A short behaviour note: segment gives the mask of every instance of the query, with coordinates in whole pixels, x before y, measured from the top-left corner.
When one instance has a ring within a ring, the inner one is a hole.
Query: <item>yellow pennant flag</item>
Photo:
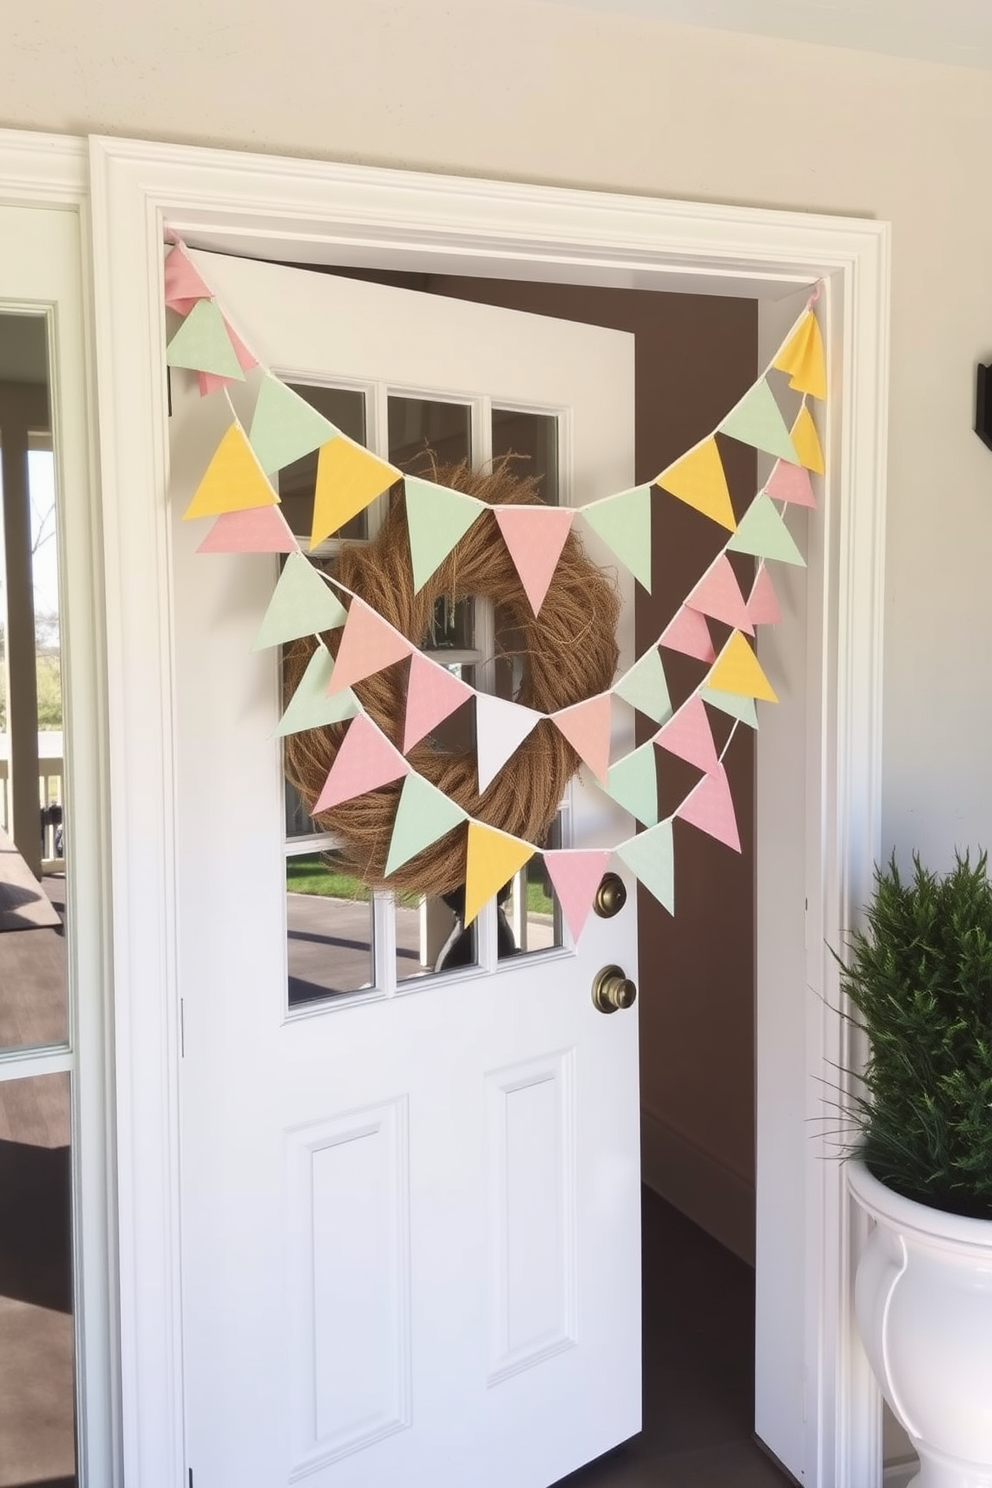
[[[823,454],[813,419],[808,408],[804,402],[791,431],[791,437],[801,465],[813,472],[822,475],[825,469]]]
[[[722,692],[774,702],[778,700],[750,645],[740,631],[735,631],[724,646],[705,681],[705,686]]]
[[[792,388],[822,400],[826,397],[826,373],[824,349],[821,332],[815,314],[808,310],[794,332],[773,361],[773,367],[789,374]]]
[[[258,508],[277,504],[278,498],[256,457],[241,426],[236,423],[229,427],[220,442],[183,516],[184,520]]]
[[[724,469],[715,438],[711,437],[660,473],[654,483],[733,532],[736,526]]]
[[[464,925],[468,926],[475,918],[485,903],[503,887],[535,853],[535,848],[529,844],[471,819],[468,826],[467,858]]]
[[[337,436],[321,446],[318,453],[311,549],[356,516],[401,477],[401,472],[345,437]]]

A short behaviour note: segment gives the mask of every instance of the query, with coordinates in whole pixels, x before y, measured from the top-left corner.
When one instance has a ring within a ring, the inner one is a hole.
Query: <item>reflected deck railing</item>
[[[64,872],[64,803],[63,788],[64,770],[63,735],[61,731],[43,731],[38,733],[38,779],[39,825],[42,847],[42,870],[46,873]],[[12,819],[9,736],[0,731],[0,827],[10,833]]]

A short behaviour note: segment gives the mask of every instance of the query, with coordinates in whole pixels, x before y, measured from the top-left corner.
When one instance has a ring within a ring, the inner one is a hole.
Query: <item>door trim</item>
[[[810,649],[816,688],[806,732],[808,946],[807,972],[813,993],[802,1046],[789,1050],[809,1080],[819,1080],[826,1061],[845,1064],[836,969],[823,944],[830,927],[851,925],[870,888],[880,831],[882,612],[888,355],[889,233],[886,223],[412,173],[95,137],[90,151],[107,601],[116,998],[117,1140],[125,1479],[152,1488],[181,1481],[183,1465],[179,1132],[180,990],[176,980],[173,749],[165,371],[162,351],[161,242],[167,223],[194,245],[299,263],[325,260],[369,266],[774,298],[822,278],[836,394],[826,414],[830,478],[820,516],[822,561],[810,570]],[[880,1404],[849,1317],[850,1277],[860,1238],[837,1163],[824,1163],[811,1139],[806,1175],[807,1483],[854,1488],[879,1480]]]

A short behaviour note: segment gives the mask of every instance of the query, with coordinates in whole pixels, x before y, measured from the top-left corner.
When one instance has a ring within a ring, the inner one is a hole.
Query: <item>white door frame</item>
[[[178,1063],[181,1037],[176,967],[171,632],[161,245],[166,222],[195,244],[294,262],[320,261],[593,284],[772,296],[824,278],[835,394],[826,418],[830,478],[819,519],[821,556],[810,591],[811,712],[807,721],[807,981],[816,994],[793,1055],[811,1081],[845,1058],[836,971],[823,943],[833,927],[849,925],[868,892],[879,843],[882,604],[889,283],[888,226],[877,222],[664,201],[96,138],[90,141],[93,278],[103,489],[111,797],[109,803],[113,898],[121,1393],[124,1480],[150,1488],[174,1488],[183,1471]],[[880,1405],[850,1323],[850,1273],[859,1240],[838,1163],[823,1163],[812,1140],[806,1170],[806,1292],[811,1321],[807,1345],[808,1481],[857,1488],[879,1480]]]

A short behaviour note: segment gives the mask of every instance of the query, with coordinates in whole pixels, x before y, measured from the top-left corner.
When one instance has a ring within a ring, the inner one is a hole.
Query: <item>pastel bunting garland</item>
[[[826,397],[825,351],[811,300],[767,368],[710,435],[658,474],[655,480],[577,508],[489,507],[462,492],[409,476],[346,436],[270,372],[262,368],[249,434],[233,415],[183,515],[215,519],[198,551],[288,555],[256,641],[256,649],[315,635],[317,646],[276,730],[277,735],[350,722],[312,814],[316,816],[355,796],[402,779],[385,871],[387,877],[446,833],[467,824],[466,923],[539,850],[574,940],[579,938],[611,850],[541,849],[472,817],[411,768],[405,754],[456,708],[476,700],[480,793],[506,767],[523,739],[548,716],[606,793],[647,828],[611,851],[674,914],[674,819],[682,820],[740,852],[741,844],[723,758],[739,724],[756,728],[755,701],[777,698],[746,636],[782,617],[767,563],[804,564],[783,517],[788,505],[814,506],[811,474],[824,474],[823,451],[808,399]],[[317,474],[311,551],[398,481],[404,483],[414,585],[420,589],[484,511],[491,510],[536,616],[577,515],[648,592],[651,588],[651,526],[654,501],[664,493],[693,507],[728,532],[723,548],[650,647],[602,694],[550,715],[476,691],[414,645],[343,584],[310,564],[281,514],[271,474],[317,450]],[[167,345],[167,363],[196,373],[202,394],[245,380],[258,361],[235,332],[180,242],[165,259],[165,303],[183,319]],[[368,717],[351,687],[377,671],[408,659],[410,666],[401,750]],[[740,517],[733,509],[716,433],[775,457],[771,475]],[[613,696],[657,724],[652,740],[610,763]],[[658,818],[658,751],[678,756],[702,774],[673,812]],[[662,654],[678,650],[708,668],[694,692],[673,711]],[[776,372],[801,396],[798,414],[787,427],[771,384]],[[756,575],[745,598],[728,556],[732,552],[756,559]],[[731,718],[730,736],[718,753],[706,708]],[[334,628],[343,630],[335,662],[321,637]],[[708,621],[732,628],[718,653]]]

